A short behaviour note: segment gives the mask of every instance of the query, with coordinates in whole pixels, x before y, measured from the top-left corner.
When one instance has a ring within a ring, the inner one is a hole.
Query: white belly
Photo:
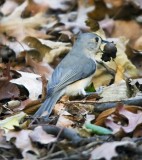
[[[90,76],[90,77],[80,80],[74,83],[69,85],[65,88],[64,93],[66,95],[72,96],[79,95],[83,94],[84,89],[88,86],[90,85],[93,75]]]

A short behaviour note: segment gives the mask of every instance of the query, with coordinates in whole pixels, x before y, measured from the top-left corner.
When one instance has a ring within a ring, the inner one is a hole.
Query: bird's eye
[[[99,40],[98,36],[97,38],[96,36],[95,41],[98,42]]]

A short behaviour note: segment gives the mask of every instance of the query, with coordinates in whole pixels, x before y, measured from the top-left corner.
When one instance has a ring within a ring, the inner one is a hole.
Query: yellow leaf
[[[12,116],[0,121],[0,128],[5,130],[6,131],[14,129],[14,126],[19,126],[19,122],[27,115],[23,112],[20,112],[20,113],[13,116]]]

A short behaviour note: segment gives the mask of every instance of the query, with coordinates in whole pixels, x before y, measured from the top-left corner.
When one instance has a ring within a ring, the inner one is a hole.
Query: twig
[[[97,63],[103,66],[107,71],[109,73],[114,77],[115,77],[116,71],[109,67],[104,63],[101,61],[97,61]]]
[[[63,130],[63,128],[61,128],[57,136],[57,140],[56,140],[57,142]],[[52,147],[49,152],[50,155],[53,151],[56,145],[56,144],[55,142],[52,146]]]
[[[44,157],[39,159],[40,160],[46,160],[53,157],[58,156],[65,153],[63,152],[65,151],[59,151],[54,153],[53,153]]]

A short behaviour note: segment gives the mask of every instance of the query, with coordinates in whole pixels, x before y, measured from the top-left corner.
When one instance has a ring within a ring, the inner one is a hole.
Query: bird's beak
[[[102,39],[102,43],[110,43],[110,42]]]

